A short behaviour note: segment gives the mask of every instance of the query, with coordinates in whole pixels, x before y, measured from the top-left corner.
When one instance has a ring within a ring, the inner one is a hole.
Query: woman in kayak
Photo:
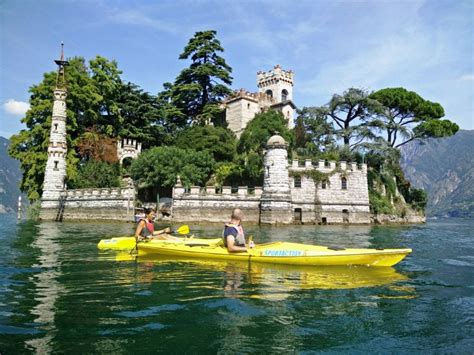
[[[141,219],[138,224],[135,233],[135,237],[138,241],[142,241],[148,239],[177,239],[167,234],[171,232],[171,229],[168,227],[158,231],[154,231],[154,225],[155,211],[150,208],[145,208],[145,218]]]
[[[223,235],[224,244],[229,252],[246,252],[247,250],[244,232],[241,223],[243,218],[243,214],[241,210],[237,208],[232,211],[231,219],[229,223],[225,224]],[[253,242],[249,242],[249,248],[254,248]]]

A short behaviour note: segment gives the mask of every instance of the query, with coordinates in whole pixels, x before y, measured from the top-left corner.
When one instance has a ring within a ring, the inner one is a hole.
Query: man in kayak
[[[149,207],[144,209],[145,214],[145,218],[141,219],[138,224],[136,230],[135,235],[136,241],[143,241],[143,240],[156,238],[157,239],[177,239],[167,234],[171,232],[171,229],[168,227],[162,230],[154,231],[154,225],[155,211]]]
[[[244,232],[241,223],[243,219],[243,214],[241,210],[237,208],[232,211],[231,219],[229,223],[225,224],[223,234],[223,238],[224,244],[229,252],[246,252],[247,250]],[[249,246],[251,248],[254,246],[252,241]]]

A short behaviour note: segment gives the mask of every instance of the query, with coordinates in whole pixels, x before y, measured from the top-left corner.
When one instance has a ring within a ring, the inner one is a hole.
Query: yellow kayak
[[[98,243],[97,247],[102,250],[108,249],[117,250],[130,250],[136,247],[136,241],[134,236],[130,237],[116,237],[108,239],[103,239]],[[194,244],[215,244],[221,242],[222,238],[206,239],[187,237],[180,238],[172,236],[173,240],[161,239],[154,239],[147,241],[139,242],[139,246],[140,245],[148,244],[153,245],[157,243],[161,244],[169,242],[173,244],[187,243]]]
[[[151,243],[138,244],[139,255],[168,255],[187,258],[197,258],[244,261],[278,264],[295,265],[329,266],[346,265],[359,265],[383,267],[392,266],[404,259],[413,250],[409,249],[368,249],[329,247],[286,242],[275,242],[257,245],[246,252],[230,252],[220,243],[210,243],[194,239],[192,243],[155,240]]]

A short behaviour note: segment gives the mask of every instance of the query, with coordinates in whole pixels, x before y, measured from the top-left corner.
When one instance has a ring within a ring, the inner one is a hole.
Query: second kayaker
[[[244,231],[241,223],[243,219],[243,212],[237,208],[232,211],[230,222],[225,224],[223,234],[223,238],[224,244],[229,252],[246,252],[247,249]],[[253,248],[253,242],[250,242],[249,248]]]

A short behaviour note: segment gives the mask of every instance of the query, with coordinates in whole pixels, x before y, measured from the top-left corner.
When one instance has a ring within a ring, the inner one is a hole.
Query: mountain
[[[411,142],[403,147],[401,165],[406,177],[414,187],[422,188],[428,193],[429,199],[426,211],[428,217],[433,216],[468,217],[474,217],[474,130],[461,130],[452,137]]]
[[[17,210],[18,198],[20,195],[19,184],[21,180],[22,176],[19,166],[19,162],[8,155],[9,140],[0,136],[0,213],[5,213],[12,212]]]

